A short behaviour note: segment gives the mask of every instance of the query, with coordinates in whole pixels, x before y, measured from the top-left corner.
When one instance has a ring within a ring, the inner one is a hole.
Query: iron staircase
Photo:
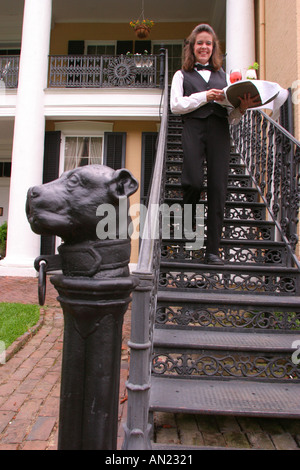
[[[221,252],[225,265],[217,266],[203,264],[205,249],[190,250],[185,239],[171,237],[162,240],[153,348],[150,399],[150,412],[172,412],[294,418],[300,418],[300,367],[295,360],[295,348],[300,339],[300,284],[299,268],[292,263],[286,244],[277,237],[276,225],[268,216],[268,212],[237,149],[233,145],[231,155],[230,172],[221,247]],[[168,124],[164,194],[164,202],[170,205],[182,202],[180,181],[182,166],[181,134],[182,126],[180,117],[169,115]],[[205,191],[201,201],[206,207]]]

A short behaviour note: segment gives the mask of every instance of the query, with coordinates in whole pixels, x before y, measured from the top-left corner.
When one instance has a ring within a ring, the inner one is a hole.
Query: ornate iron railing
[[[300,270],[300,263],[295,253],[298,240],[298,224],[300,193],[300,143],[286,130],[262,111],[252,111],[245,114],[239,125],[232,127],[232,135],[234,142],[244,161],[261,198],[268,210],[270,219],[274,221],[277,229],[277,238],[285,242],[288,249],[288,266],[296,265]]]
[[[128,344],[131,349],[130,360],[130,370],[129,379],[127,383],[128,397],[127,424],[125,428],[125,438],[122,449],[129,450],[137,449],[144,450],[150,448],[150,442],[148,418],[150,382],[151,372],[151,358],[153,342],[152,338],[155,318],[160,261],[161,231],[161,219],[155,210],[162,203],[164,195],[163,191],[164,185],[163,176],[164,174],[168,115],[168,60],[167,51],[165,51],[165,77],[163,97],[163,109],[154,170],[148,203],[148,212],[145,219],[137,268],[132,274],[138,278],[138,287],[133,291],[132,298],[131,327],[131,337]]]
[[[102,55],[60,55],[50,56],[49,87],[95,88],[100,87],[155,87],[159,86],[159,73],[158,71],[159,55],[149,55],[131,54],[129,55],[110,56]]]
[[[19,62],[20,56],[0,56],[0,88],[17,88],[18,84],[19,66]]]

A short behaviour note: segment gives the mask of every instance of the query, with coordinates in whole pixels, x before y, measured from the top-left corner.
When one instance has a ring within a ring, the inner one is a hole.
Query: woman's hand
[[[244,114],[247,109],[250,108],[254,107],[257,105],[261,104],[261,100],[259,94],[258,94],[251,98],[251,96],[249,92],[248,94],[244,94],[244,97],[239,97],[240,101],[239,109],[242,114]]]
[[[211,89],[206,92],[207,101],[223,101],[225,98],[224,91],[219,89]]]

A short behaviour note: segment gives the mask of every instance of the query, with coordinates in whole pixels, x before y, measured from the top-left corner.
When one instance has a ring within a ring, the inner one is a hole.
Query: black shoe
[[[208,253],[205,257],[205,260],[204,260],[206,264],[219,265],[224,265],[224,263],[221,258],[220,259],[218,255]]]

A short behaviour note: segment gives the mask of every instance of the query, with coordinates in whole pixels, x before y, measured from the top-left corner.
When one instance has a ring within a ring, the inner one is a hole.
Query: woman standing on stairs
[[[222,56],[218,39],[213,29],[208,24],[201,24],[196,27],[190,35],[185,46],[183,65],[182,69],[176,72],[173,78],[171,90],[171,112],[183,115],[182,147],[184,156],[182,176],[183,198],[183,204],[192,205],[194,219],[197,204],[203,187],[204,171],[204,159],[207,159],[207,199],[208,203],[207,224],[207,240],[205,261],[210,264],[224,264],[219,256],[220,239],[222,233],[229,167],[230,149],[229,123],[238,123],[247,108],[254,106],[256,97],[251,99],[247,96],[241,99],[240,106],[228,114],[228,109],[221,104],[224,99],[223,89],[228,85],[227,75],[222,68]]]

